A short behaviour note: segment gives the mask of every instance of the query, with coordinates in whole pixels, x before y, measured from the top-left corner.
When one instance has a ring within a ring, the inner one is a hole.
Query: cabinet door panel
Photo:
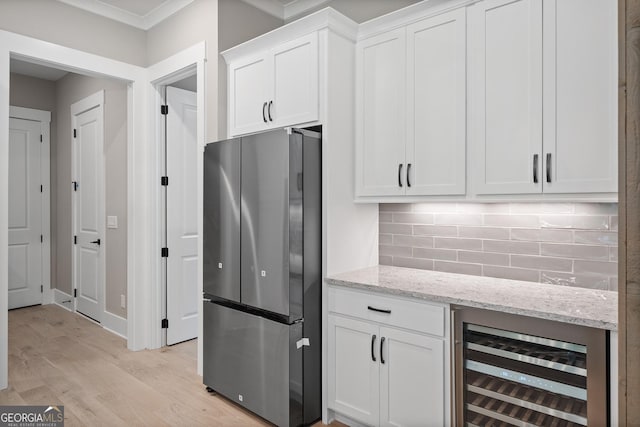
[[[550,158],[550,164],[544,166],[550,168],[550,182],[544,181],[544,193],[617,192],[617,2],[598,0],[544,0],[545,84],[544,159]]]
[[[356,191],[359,196],[394,195],[405,195],[405,122],[406,77],[405,28],[368,39],[360,43],[357,49],[357,72],[358,80],[356,88],[357,109],[356,114],[357,137],[356,142]]]
[[[380,376],[380,426],[446,426],[445,383],[444,342],[440,340],[391,328],[380,327],[380,334],[384,339],[381,353]]]
[[[408,87],[407,120],[407,167],[411,163],[408,179],[411,186],[407,188],[407,194],[418,195],[436,195],[465,194],[466,103],[466,12],[463,8],[412,25],[407,28],[407,83]]]
[[[378,327],[368,323],[338,316],[330,315],[328,320],[329,334],[328,352],[329,356],[328,367],[332,377],[329,381],[328,407],[367,425],[377,425],[379,415],[378,411],[379,399],[379,355],[378,351],[379,337]],[[376,339],[372,348],[372,338],[375,334]],[[376,360],[372,360],[372,350]]]
[[[280,127],[308,122],[317,120],[319,107],[318,102],[318,36],[315,32],[307,36],[282,45],[273,50],[272,65],[273,72],[272,76],[273,94],[271,99],[273,103],[268,110],[275,127]]]
[[[244,134],[265,129],[269,126],[265,120],[266,110],[265,104],[268,100],[267,86],[268,80],[267,74],[269,70],[265,56],[241,62],[232,64],[229,68],[229,89],[228,93],[229,99],[229,135],[236,135]]]
[[[476,194],[512,194],[537,193],[542,190],[541,161],[542,127],[542,2],[538,0],[490,0],[476,4],[472,9],[471,46],[473,117],[472,143],[476,149],[472,166],[475,172]],[[538,166],[537,184],[534,180],[534,169]],[[534,154],[538,161],[534,167]]]

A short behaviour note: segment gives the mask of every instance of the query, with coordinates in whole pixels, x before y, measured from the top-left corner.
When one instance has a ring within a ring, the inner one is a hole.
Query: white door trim
[[[128,287],[127,342],[129,350],[140,350],[148,347],[151,333],[150,322],[150,295],[152,247],[150,240],[152,232],[149,222],[152,205],[148,197],[157,176],[152,163],[153,147],[147,137],[148,128],[149,82],[147,69],[82,51],[6,31],[0,30],[0,208],[0,390],[8,387],[8,307],[7,303],[8,281],[8,153],[10,58],[13,57],[99,77],[109,77],[119,79],[128,83],[128,108],[127,175],[129,179],[127,212],[129,220],[127,243],[127,277]]]
[[[100,157],[98,161],[100,165],[97,172],[98,186],[98,235],[101,240],[99,262],[100,288],[98,289],[99,309],[100,318],[94,320],[102,323],[106,313],[105,298],[106,274],[106,245],[107,247],[105,216],[105,197],[106,193],[104,147],[104,106],[105,94],[103,89],[72,104],[70,108],[71,116],[71,128],[74,133],[77,127],[78,116],[92,109],[99,108],[99,130],[102,140]],[[77,265],[78,259],[78,245],[72,245],[72,291],[78,289]],[[79,234],[77,227],[77,212],[78,206],[77,193],[73,192],[72,197],[72,231],[71,242],[74,236]],[[78,153],[77,140],[72,142],[72,180],[78,181],[77,157]],[[78,298],[73,298],[74,312],[78,312]]]
[[[203,153],[207,140],[206,133],[205,76],[206,48],[205,42],[201,42],[148,68],[150,87],[148,101],[153,119],[149,121],[149,132],[153,150],[152,166],[154,187],[150,193],[152,210],[150,217],[152,230],[151,235],[152,246],[151,269],[152,286],[149,295],[151,317],[149,344],[149,348],[160,348],[163,344],[163,333],[160,322],[164,311],[164,298],[161,279],[163,274],[160,254],[162,230],[162,198],[160,180],[163,169],[163,154],[160,148],[164,143],[164,131],[163,120],[159,113],[163,100],[163,87],[196,73],[197,79],[197,141],[198,145],[197,178],[199,184],[203,179]],[[198,302],[199,325],[198,330],[198,352],[197,373],[202,376],[202,333],[203,329],[202,318],[202,301]],[[202,189],[198,189],[198,233],[202,237],[203,223],[203,204]],[[202,262],[198,264],[198,294],[202,295]],[[202,259],[202,240],[200,236],[198,240],[198,258]]]
[[[10,118],[15,118],[40,122],[42,139],[41,154],[41,181],[43,186],[43,190],[41,194],[41,213],[43,242],[42,245],[42,284],[43,286],[42,305],[53,303],[53,293],[51,287],[51,254],[50,203],[51,198],[50,183],[50,132],[51,112],[47,111],[13,106],[9,106]]]

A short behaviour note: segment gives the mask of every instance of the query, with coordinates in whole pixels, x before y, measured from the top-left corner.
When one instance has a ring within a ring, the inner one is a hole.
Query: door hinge
[[[42,294],[43,292],[43,285],[40,286],[41,292]]]
[[[77,298],[77,289],[78,288],[74,289],[74,296],[73,294],[74,298]]]
[[[161,257],[166,258],[169,256],[169,251],[167,247],[165,247],[161,249]]]
[[[161,179],[161,185],[164,186],[168,186],[168,176],[162,176]]]
[[[40,235],[40,240],[42,244],[43,241],[43,235]]]
[[[77,130],[75,129],[73,129],[73,138],[77,138]]]
[[[74,245],[78,244],[77,243],[77,235],[74,235]]]
[[[43,140],[43,136],[41,133],[40,137],[40,141],[42,144]]]
[[[169,325],[169,323],[168,319],[164,318],[166,319],[162,319],[161,324],[161,328],[164,329],[168,329]]]
[[[43,190],[43,185],[40,185],[40,191],[42,194]]]
[[[168,105],[161,105],[161,114],[164,115],[168,115]]]

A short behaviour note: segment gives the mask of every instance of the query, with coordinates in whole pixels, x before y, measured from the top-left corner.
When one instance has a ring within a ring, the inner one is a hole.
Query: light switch
[[[116,216],[107,216],[107,228],[113,229],[117,229],[118,227],[118,217]]]

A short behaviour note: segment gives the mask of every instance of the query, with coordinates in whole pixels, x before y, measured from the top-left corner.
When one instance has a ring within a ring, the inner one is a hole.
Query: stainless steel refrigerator
[[[319,419],[321,412],[321,134],[312,130],[280,129],[260,134],[207,144],[204,157],[204,228],[203,232],[204,304],[204,330],[203,339],[204,361],[203,384],[278,426],[308,425]]]

